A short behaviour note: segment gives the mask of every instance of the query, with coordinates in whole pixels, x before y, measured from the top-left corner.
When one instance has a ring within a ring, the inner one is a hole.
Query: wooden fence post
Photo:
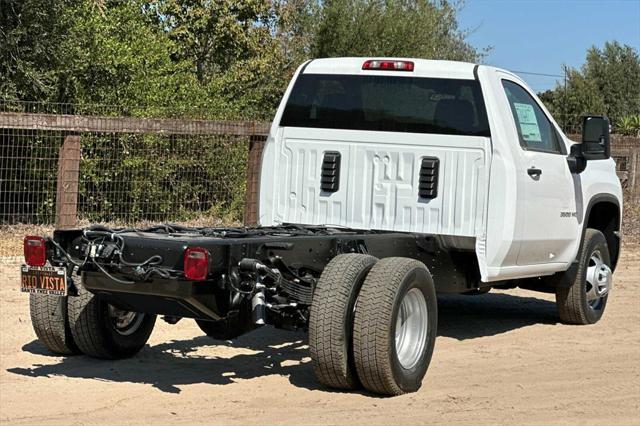
[[[254,135],[249,137],[249,149],[246,173],[246,190],[245,201],[244,222],[246,226],[256,225],[258,221],[259,186],[260,182],[260,174],[262,154],[266,140],[266,136],[260,135]]]
[[[77,213],[78,191],[79,173],[80,167],[81,139],[80,135],[74,134],[66,134],[63,145],[60,150],[59,155],[57,181],[56,206],[56,229],[74,228],[77,224]]]

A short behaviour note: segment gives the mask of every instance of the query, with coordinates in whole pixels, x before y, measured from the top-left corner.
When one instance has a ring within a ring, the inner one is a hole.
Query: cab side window
[[[521,145],[528,150],[556,153],[560,153],[559,143],[555,129],[535,100],[531,97],[527,91],[517,84],[511,81],[505,80],[501,80],[511,109],[519,136]]]

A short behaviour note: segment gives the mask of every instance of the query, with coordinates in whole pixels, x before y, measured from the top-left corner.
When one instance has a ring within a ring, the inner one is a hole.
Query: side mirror
[[[570,172],[576,174],[582,173],[586,168],[586,159],[582,153],[583,144],[573,144],[570,148],[570,152],[567,158],[567,160]]]
[[[597,160],[610,158],[610,140],[609,121],[607,117],[603,116],[586,116],[583,120],[582,143],[582,156],[587,160]]]

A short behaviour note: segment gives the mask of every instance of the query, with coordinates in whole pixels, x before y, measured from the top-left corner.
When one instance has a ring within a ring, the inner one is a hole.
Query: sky
[[[640,51],[640,0],[467,0],[458,17],[460,28],[473,31],[466,40],[476,48],[493,47],[483,63],[514,71],[561,75],[563,64],[578,68],[584,63],[587,49],[593,45],[601,46],[607,41],[615,40],[633,46]],[[520,73],[521,77],[537,92],[553,88],[558,77],[533,76]]]

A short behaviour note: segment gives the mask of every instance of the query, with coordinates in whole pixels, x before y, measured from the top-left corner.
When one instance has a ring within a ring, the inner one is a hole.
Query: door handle
[[[535,178],[535,177],[539,177],[542,173],[542,171],[541,169],[532,167],[527,170],[528,175],[529,175]]]

